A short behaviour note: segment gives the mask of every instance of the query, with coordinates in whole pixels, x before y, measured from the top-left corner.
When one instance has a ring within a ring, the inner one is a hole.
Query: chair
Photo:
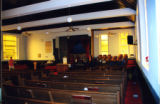
[[[98,58],[98,60],[102,60],[102,55],[99,55]]]
[[[123,59],[123,55],[121,53],[118,57],[118,61],[121,62]]]
[[[117,60],[117,56],[114,56],[113,59],[114,62],[117,62],[118,58]]]
[[[128,55],[126,54],[124,54],[123,61],[125,65],[127,64],[128,60]]]
[[[112,56],[109,54],[107,58],[107,60],[109,63],[112,59]]]
[[[104,61],[107,57],[107,55],[103,55],[102,58]]]

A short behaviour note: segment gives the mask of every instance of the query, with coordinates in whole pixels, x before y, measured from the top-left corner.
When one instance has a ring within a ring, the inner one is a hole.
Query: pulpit
[[[62,73],[67,71],[68,69],[68,64],[58,64],[56,65],[57,71],[57,72],[61,72]]]

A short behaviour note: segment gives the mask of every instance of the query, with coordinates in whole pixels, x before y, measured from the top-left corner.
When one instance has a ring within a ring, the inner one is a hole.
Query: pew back
[[[31,92],[30,94],[32,99],[44,100],[45,101],[57,102],[62,103],[71,104],[72,101],[73,103],[73,96],[89,96],[91,97],[92,103],[101,104],[120,104],[120,95],[119,91],[110,93],[109,92],[101,93],[103,92],[86,91],[78,91],[66,90],[52,89],[44,88],[30,87],[14,86],[9,86],[13,88],[14,88],[14,89],[17,93],[13,96],[25,98],[29,98],[25,96],[21,91],[22,90],[30,91]],[[14,95],[8,95],[9,93],[8,91],[7,93],[5,89],[6,96],[12,96]],[[4,88],[8,87],[6,84],[4,87]],[[44,96],[40,98],[39,98],[42,94]],[[86,99],[85,97],[83,98]]]

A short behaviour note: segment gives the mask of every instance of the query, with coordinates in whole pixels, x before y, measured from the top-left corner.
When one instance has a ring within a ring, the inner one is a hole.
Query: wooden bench
[[[62,74],[54,75],[48,77],[48,80],[58,78],[62,78],[66,77],[70,79],[70,78],[81,79],[85,78],[86,79],[96,78],[97,79],[106,79],[104,78],[113,79],[122,79],[123,77],[127,77],[127,73],[125,72],[126,73],[112,74],[100,73],[90,72],[92,73],[86,72],[79,72],[81,73],[77,72],[73,72],[71,73],[66,73]],[[43,77],[42,81],[44,79]],[[46,79],[47,81],[47,78]]]
[[[26,70],[23,70],[19,71],[10,71],[12,72],[8,71],[2,71],[3,79],[4,82],[6,78],[7,79],[12,79],[13,77],[17,77],[18,80],[24,79],[31,80],[36,80],[37,78],[37,80],[41,78],[47,77],[47,74],[43,71],[38,71]]]
[[[68,79],[62,78],[64,74],[60,74],[57,76],[51,77],[55,79],[54,80],[50,79],[48,80],[53,80],[51,81],[57,80],[57,81],[53,83],[57,83],[58,86],[56,87],[61,86],[62,88],[66,88],[66,89],[70,88],[70,90],[76,90],[83,89],[82,87],[84,86],[79,87],[81,85],[79,84],[75,84],[81,82],[85,83],[83,82],[88,83],[100,83],[100,85],[104,84],[105,83],[112,84],[112,86],[116,85],[117,84],[118,86],[118,83],[120,87],[121,83],[123,87],[126,84],[124,84],[126,79],[125,75],[127,74],[122,73],[118,74],[118,71],[114,71],[111,73],[115,73],[112,75],[109,74],[109,75],[103,72],[99,72],[99,74],[96,74],[96,72],[79,72],[81,73],[83,74],[81,75],[77,75],[80,73],[78,72],[70,72],[64,73],[66,74],[64,75],[69,74],[71,78]],[[77,88],[74,89],[74,87],[70,86],[67,84],[67,87],[63,87],[63,84],[61,84],[65,82],[63,81],[67,81],[68,83],[71,82],[70,84],[70,85],[72,84],[75,86],[77,86]],[[119,92],[120,94],[122,94],[122,93],[123,91],[122,89],[122,92]],[[72,82],[73,80],[74,82],[74,84]],[[94,77],[97,79],[92,78]],[[121,95],[121,99],[122,97],[122,95]],[[56,82],[59,81],[61,82]],[[33,76],[35,76],[34,74]],[[86,78],[83,78],[84,77]]]
[[[76,76],[78,75],[74,76],[76,75],[63,75],[65,76],[61,75],[58,75],[49,77],[42,78],[42,80],[46,79],[44,80],[57,79],[62,79],[60,78],[66,79],[64,78],[69,79],[124,79],[122,78],[126,77],[126,75],[122,76],[123,75],[111,75],[97,76],[86,76],[82,75]]]
[[[111,74],[119,74],[124,73],[124,71],[118,70],[108,70],[104,71],[73,71],[65,72],[65,74],[81,74],[79,75],[83,74],[87,74],[98,75]]]
[[[65,76],[63,75],[72,76],[86,76],[84,77],[91,76],[96,76],[97,77],[109,75],[116,75],[114,76],[118,75],[116,76],[122,76],[128,73],[120,71],[115,71],[111,70],[111,71],[100,72],[92,71],[94,72],[91,71],[87,72],[89,71],[79,72],[70,72],[62,73],[58,73],[58,76]],[[54,76],[53,72],[51,75],[50,73],[50,76]]]
[[[124,87],[124,90],[126,85],[127,85],[126,81],[127,83],[127,79],[126,75],[122,77],[121,76],[119,77],[115,76],[111,76],[104,78],[87,78],[83,77],[77,78],[70,78],[70,77],[68,78],[60,77],[61,78],[57,77],[59,78],[53,77],[52,79],[52,77],[45,79],[41,79],[44,81],[48,81],[61,82],[65,82],[80,83],[85,83],[100,84],[115,84],[113,83],[118,84],[116,83],[121,84],[122,83]]]
[[[30,98],[25,98],[10,96],[5,96],[4,100],[5,99],[7,100],[3,101],[6,103],[4,104],[55,104],[53,102],[49,101],[44,101]],[[64,103],[63,102],[63,104],[64,104]]]
[[[88,78],[82,77],[74,78],[76,77],[72,78],[68,77],[69,78],[64,78],[64,76],[62,77],[50,77],[45,79],[41,79],[44,81],[48,81],[61,82],[65,82],[80,83],[84,83],[99,84],[121,84],[121,82],[124,87],[125,88],[127,80],[126,73],[125,76],[118,76],[112,75],[114,76],[111,75],[107,76],[106,74],[106,78],[101,77],[97,78],[96,77],[94,78]]]
[[[20,79],[28,79],[32,80],[42,78],[47,77],[49,72],[47,73],[44,71],[36,71],[36,72],[32,70],[21,70],[19,71],[10,71],[12,72],[6,71],[2,71],[3,77],[3,79],[7,78],[11,78],[13,76],[17,76],[19,80]],[[114,71],[111,70],[107,71],[97,71],[99,72],[95,71],[91,71],[87,72],[89,71],[81,72],[82,71],[76,72],[70,72],[62,73],[58,73],[58,75],[66,75],[75,76],[73,77],[78,76],[82,76],[86,77],[89,76],[87,77],[93,76],[97,77],[108,75],[121,75],[125,74],[124,72],[120,71]],[[54,72],[50,73],[53,74],[53,73]]]
[[[5,90],[5,96],[12,96],[23,98],[27,98],[40,100],[45,101],[49,101],[54,103],[55,102],[67,104],[71,104],[71,103],[73,100],[73,96],[79,96],[81,95],[90,96],[92,100],[92,104],[120,104],[120,93],[119,91],[115,92],[99,92],[91,91],[87,91],[65,90],[53,89],[45,88],[33,87],[17,86],[12,86],[4,85],[3,87]],[[6,92],[9,90],[7,89],[13,90],[16,92],[12,95],[11,92]],[[26,96],[24,93],[26,91],[28,91],[30,94],[30,96]],[[34,104],[36,103],[31,103]],[[23,92],[22,91],[23,89]]]
[[[112,92],[119,91],[120,93],[121,98],[121,102],[123,102],[124,98],[124,86],[123,86],[121,82],[121,84],[117,83],[116,85],[116,83],[112,84],[96,84],[80,83],[64,82],[60,82],[44,81],[31,81],[27,80],[29,81],[25,81],[25,85],[27,86],[40,87],[44,87],[58,89],[74,90],[84,91],[85,90],[91,91],[102,92]]]

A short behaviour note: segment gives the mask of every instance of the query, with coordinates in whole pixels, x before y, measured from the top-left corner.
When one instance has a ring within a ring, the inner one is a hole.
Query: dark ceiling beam
[[[96,24],[109,23],[124,22],[130,21],[128,18],[128,16],[122,16],[124,17],[120,17],[108,18],[102,19],[88,20],[75,22],[69,23],[54,24],[49,25],[39,26],[34,27],[24,28],[20,31],[18,30],[13,30],[5,31],[3,32],[17,33],[21,33],[27,31],[43,30],[48,29],[61,28],[61,27],[76,26],[89,25]]]
[[[136,15],[131,15],[133,16],[129,16],[128,19],[133,22],[135,23],[136,19]]]
[[[2,10],[6,10],[15,8],[24,6],[34,4],[43,2],[48,1],[50,0],[2,0],[2,6],[3,4],[2,9]]]
[[[93,29],[93,31],[102,31],[111,30],[124,29],[128,29],[135,28],[135,26],[127,26],[123,27],[114,27],[110,28],[98,29]]]
[[[121,6],[122,6],[122,5],[128,8],[130,8],[136,10],[136,8],[137,0],[117,0],[117,3],[118,1]]]

